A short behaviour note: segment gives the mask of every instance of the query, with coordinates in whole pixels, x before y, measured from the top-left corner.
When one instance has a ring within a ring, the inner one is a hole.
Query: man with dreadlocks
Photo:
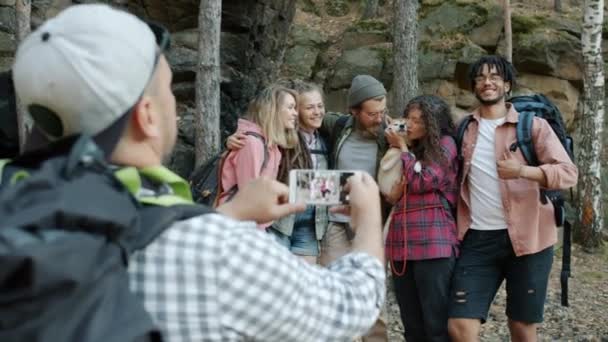
[[[544,119],[534,118],[532,129],[533,145],[539,160],[539,166],[528,166],[521,152],[516,147],[516,125],[520,115],[506,99],[515,84],[515,68],[501,56],[484,56],[472,65],[469,74],[470,87],[481,104],[473,113],[462,140],[461,153],[463,160],[461,186],[458,202],[457,222],[461,244],[461,254],[454,271],[450,296],[448,329],[453,341],[478,341],[480,326],[486,319],[489,308],[501,283],[506,280],[508,324],[512,341],[536,341],[537,324],[542,322],[549,275],[553,257],[553,245],[558,241],[552,204],[539,201],[539,189],[564,189],[573,186],[577,179],[577,169],[548,123]]]

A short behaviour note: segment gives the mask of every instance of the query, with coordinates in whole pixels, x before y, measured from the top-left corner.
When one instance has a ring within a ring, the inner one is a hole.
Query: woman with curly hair
[[[386,242],[387,257],[391,262],[395,291],[405,331],[406,341],[448,341],[447,315],[450,281],[458,250],[457,230],[453,213],[455,207],[458,186],[457,181],[458,168],[457,149],[454,138],[454,124],[451,118],[449,106],[437,96],[423,95],[410,100],[404,111],[407,125],[408,141],[389,129],[386,133],[387,141],[394,147],[400,148],[403,165],[403,182],[395,187],[387,199],[395,204]]]

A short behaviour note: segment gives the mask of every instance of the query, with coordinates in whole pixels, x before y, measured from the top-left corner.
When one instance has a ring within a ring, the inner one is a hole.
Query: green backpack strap
[[[9,185],[13,185],[20,181],[29,177],[30,173],[25,169],[15,169],[12,173],[8,173],[7,166],[13,161],[10,159],[0,159],[0,187],[4,183],[5,177]]]
[[[3,173],[5,166],[12,160],[8,159],[0,159],[0,186],[2,183],[3,177]]]
[[[134,167],[127,167],[119,169],[113,173],[117,178],[140,203],[144,204],[160,206],[171,206],[181,204],[193,204],[192,196],[187,181],[163,166],[150,167],[138,169]],[[144,189],[142,176],[155,183],[167,185],[170,191],[158,194],[147,191]]]

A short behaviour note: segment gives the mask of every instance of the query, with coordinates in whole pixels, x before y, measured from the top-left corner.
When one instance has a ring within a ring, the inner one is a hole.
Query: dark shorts
[[[461,254],[455,266],[450,293],[449,318],[477,318],[485,322],[491,304],[503,280],[506,279],[507,304],[506,309],[506,315],[512,320],[530,323],[539,323],[543,321],[543,314],[549,276],[553,259],[553,246],[537,253],[518,257],[514,253],[508,233],[506,229],[491,231],[468,230],[461,245]]]

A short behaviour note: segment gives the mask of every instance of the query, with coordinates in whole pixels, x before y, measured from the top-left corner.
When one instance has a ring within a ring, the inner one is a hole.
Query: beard
[[[380,135],[383,130],[381,124],[376,124],[372,126],[367,126],[367,127],[363,125],[357,120],[356,126],[355,126],[357,130],[363,137],[368,138],[376,138]]]
[[[494,105],[498,103],[502,100],[506,100],[506,94],[503,92],[499,92],[499,94],[494,98],[487,99],[483,99],[480,95],[480,92],[475,91],[475,96],[480,103],[485,106],[489,106]]]

